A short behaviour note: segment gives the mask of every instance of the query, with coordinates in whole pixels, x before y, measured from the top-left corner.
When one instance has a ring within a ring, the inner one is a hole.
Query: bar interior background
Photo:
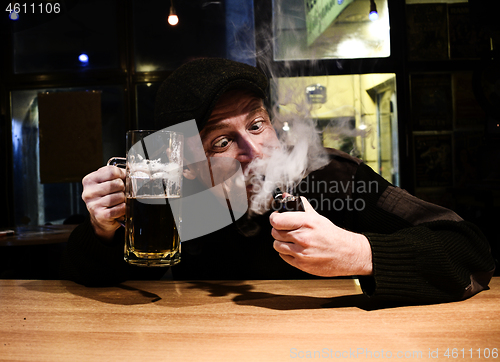
[[[421,198],[452,209],[464,218],[478,225],[489,238],[495,258],[499,259],[500,237],[496,225],[500,216],[500,86],[500,24],[495,17],[494,0],[250,0],[190,1],[140,0],[40,0],[35,8],[20,7],[17,20],[2,8],[0,28],[3,48],[0,58],[0,152],[2,156],[0,228],[79,222],[87,212],[81,198],[81,179],[87,172],[104,164],[109,157],[124,154],[125,132],[129,129],[151,129],[155,94],[161,81],[182,63],[198,57],[223,57],[256,65],[269,64],[275,71],[275,94],[283,89],[301,87],[313,110],[312,114],[323,133],[325,145],[340,148],[361,158],[388,180]],[[372,129],[367,139],[348,132],[333,138],[323,126],[331,124],[345,124],[347,131]],[[174,27],[166,21],[173,9],[179,19]],[[376,21],[369,18],[375,4],[378,14]]]

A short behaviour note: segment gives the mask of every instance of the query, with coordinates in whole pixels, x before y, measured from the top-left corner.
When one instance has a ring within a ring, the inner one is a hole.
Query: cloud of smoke
[[[327,139],[340,139],[367,135],[368,129],[360,130],[353,126],[351,122],[356,111],[352,109],[347,111],[352,116],[343,118],[339,116],[320,131],[313,111],[318,107],[306,96],[307,79],[300,77],[309,76],[311,72],[326,75],[315,58],[314,50],[309,50],[307,62],[302,70],[301,63],[296,61],[304,52],[304,15],[302,14],[305,10],[303,1],[289,1],[285,4],[277,0],[273,2],[273,14],[287,12],[287,16],[274,17],[272,21],[255,30],[255,35],[258,45],[255,55],[259,68],[263,70],[271,81],[271,97],[269,101],[268,110],[280,141],[280,147],[267,149],[263,158],[255,159],[245,170],[246,178],[252,183],[253,193],[249,207],[251,213],[261,214],[269,210],[269,201],[276,188],[290,192],[308,174],[327,165],[329,158],[323,143],[325,134]],[[280,86],[279,78],[295,77],[296,81],[293,87]],[[240,47],[236,53],[248,55],[249,50],[248,43],[243,41],[235,45]],[[286,39],[286,49],[280,49],[282,42],[275,42],[276,38]],[[344,107],[337,110],[329,110],[330,114],[337,112],[341,115],[347,113]],[[284,57],[284,61],[274,61],[277,54]]]
[[[254,193],[250,201],[250,210],[255,213],[261,214],[268,210],[269,206],[268,202],[275,189],[278,188],[283,192],[289,192],[306,176],[311,172],[324,166],[328,163],[328,157],[326,151],[322,146],[317,133],[313,125],[307,119],[303,119],[303,121],[292,124],[294,135],[286,134],[281,139],[281,147],[272,149],[262,158],[255,159],[247,168],[245,172],[247,176],[251,175],[251,180]],[[289,142],[291,137],[295,138],[292,146]]]

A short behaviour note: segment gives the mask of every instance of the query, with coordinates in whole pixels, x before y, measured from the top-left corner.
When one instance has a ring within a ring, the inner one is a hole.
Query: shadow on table
[[[367,297],[363,294],[348,295],[329,298],[297,295],[288,295],[254,291],[254,286],[244,282],[233,283],[204,281],[190,281],[185,283],[190,285],[187,289],[196,289],[208,292],[208,295],[194,300],[183,298],[181,293],[174,293],[163,298],[156,294],[136,287],[122,284],[110,287],[85,287],[70,281],[61,281],[59,285],[55,284],[51,286],[42,285],[35,281],[28,281],[22,286],[29,290],[34,290],[47,293],[60,294],[68,292],[74,295],[104,303],[120,305],[136,305],[154,303],[173,308],[180,308],[216,302],[225,302],[230,301],[243,306],[252,306],[276,310],[297,310],[335,308],[357,308],[367,311],[397,307],[402,305]],[[215,301],[214,298],[221,298]]]
[[[134,305],[154,303],[162,299],[156,294],[134,287],[122,284],[111,287],[102,287],[84,288],[78,287],[74,284],[67,284],[66,288],[70,293],[101,302],[110,304],[127,305]]]
[[[367,311],[397,307],[402,304],[389,303],[386,301],[369,298],[363,294],[350,295],[328,298],[294,295],[288,295],[276,294],[265,292],[252,291],[253,287],[251,284],[242,284],[238,285],[230,284],[223,284],[215,282],[197,281],[189,282],[192,289],[199,289],[208,291],[210,297],[223,297],[233,294],[237,294],[231,300],[239,305],[245,305],[277,310],[323,309],[326,308],[347,308],[354,307]]]
[[[29,290],[33,290],[57,294],[68,292],[75,295],[105,303],[121,305],[133,305],[153,303],[162,299],[156,294],[137,288],[121,284],[111,287],[82,287],[82,286],[70,281],[61,281],[61,283],[64,288],[58,287],[50,288],[45,285],[41,285],[35,281],[29,281],[23,283],[23,287]]]
[[[134,287],[122,284],[111,287],[102,287],[84,288],[68,281],[66,288],[70,293],[105,303],[123,305],[133,305],[154,303],[162,299],[156,294]]]

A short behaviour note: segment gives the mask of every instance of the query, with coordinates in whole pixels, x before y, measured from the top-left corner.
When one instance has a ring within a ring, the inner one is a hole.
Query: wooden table
[[[0,360],[23,361],[269,361],[366,359],[370,360],[393,359],[420,360],[500,361],[500,278],[493,278],[490,289],[465,301],[445,304],[393,307],[372,304],[361,293],[354,280],[256,281],[199,282],[155,281],[136,281],[109,288],[87,288],[67,281],[0,280]]]
[[[16,246],[39,245],[53,244],[66,242],[71,232],[75,229],[77,225],[42,225],[38,226],[21,226],[13,229],[14,233],[13,235],[0,237],[0,246]]]
[[[59,264],[61,256],[70,235],[77,225],[43,225],[39,226],[22,226],[14,228],[14,235],[4,236],[0,236],[0,278],[33,279],[52,279],[59,278]]]

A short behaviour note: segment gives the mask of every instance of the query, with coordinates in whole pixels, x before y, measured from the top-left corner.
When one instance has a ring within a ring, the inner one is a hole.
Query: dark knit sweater
[[[453,301],[469,297],[487,287],[494,270],[494,263],[488,244],[480,230],[449,210],[417,199],[401,189],[393,186],[360,161],[336,150],[331,150],[331,162],[323,169],[313,172],[297,186],[296,193],[306,197],[317,211],[338,226],[366,236],[372,248],[373,276],[359,278],[365,294],[397,301],[422,303]],[[286,264],[273,248],[273,240],[267,214],[250,219],[243,218],[233,224],[206,236],[182,243],[182,262],[171,268],[173,278],[181,280],[204,279],[292,279],[317,278]],[[112,244],[104,244],[95,235],[88,219],[84,224],[77,227],[69,238],[67,251],[62,264],[63,277],[90,286],[112,285],[129,279],[160,279],[165,273],[165,268],[142,268],[126,264],[123,259],[124,229],[117,230]]]

